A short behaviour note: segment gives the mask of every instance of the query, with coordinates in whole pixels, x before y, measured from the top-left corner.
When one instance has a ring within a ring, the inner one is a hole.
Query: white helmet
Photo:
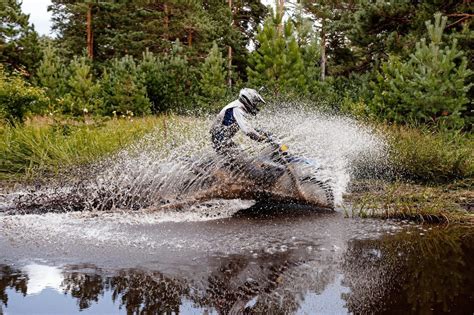
[[[257,106],[260,102],[265,103],[264,99],[262,97],[256,90],[248,88],[244,88],[240,90],[239,97],[239,101],[243,104],[245,109],[247,113],[249,113],[253,115],[256,115],[259,110]]]

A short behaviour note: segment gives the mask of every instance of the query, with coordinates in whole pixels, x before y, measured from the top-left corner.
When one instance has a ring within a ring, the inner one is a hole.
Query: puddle
[[[78,213],[0,216],[0,249],[0,314],[109,314],[178,312],[184,314],[272,313],[277,314],[410,313],[425,314],[440,313],[473,314],[474,308],[474,230],[468,227],[454,226],[425,226],[377,220],[346,219],[339,213],[320,213],[297,210],[258,216],[244,214],[195,221],[185,220],[159,220],[159,214],[137,219],[136,214]]]

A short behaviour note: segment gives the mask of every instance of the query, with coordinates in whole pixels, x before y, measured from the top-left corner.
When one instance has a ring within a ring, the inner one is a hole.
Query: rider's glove
[[[289,149],[289,147],[285,144],[281,144],[279,148],[279,150],[283,153],[287,153]]]

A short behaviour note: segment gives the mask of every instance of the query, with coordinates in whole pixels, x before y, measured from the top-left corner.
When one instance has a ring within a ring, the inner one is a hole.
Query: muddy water
[[[474,310],[474,230],[467,227],[418,226],[406,223],[344,218],[341,213],[316,212],[293,208],[283,211],[239,210],[229,205],[209,216],[202,210],[184,213],[142,213],[138,212],[76,213],[33,215],[0,215],[0,314],[109,314],[178,312],[185,314],[271,313],[276,314],[411,313],[424,314],[449,312],[455,314],[472,314]]]

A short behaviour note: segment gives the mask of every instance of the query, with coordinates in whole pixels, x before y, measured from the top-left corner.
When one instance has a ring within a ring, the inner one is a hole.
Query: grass
[[[404,182],[396,182],[390,183],[378,181],[378,182],[373,181],[365,185],[371,187],[368,191],[353,193],[347,196],[346,199],[352,206],[345,210],[347,216],[390,218],[405,219],[421,222],[440,223],[448,222],[465,223],[474,223],[474,215],[472,207],[474,203],[474,192],[469,189],[459,189],[459,187],[452,188],[450,185],[440,186],[430,186],[411,184]]]
[[[391,150],[390,155],[390,159],[394,168],[394,172],[399,178],[417,183],[428,184],[446,184],[456,182],[463,183],[461,182],[471,181],[474,176],[474,136],[468,133],[440,132],[432,132],[428,130],[397,126],[382,126],[382,132],[387,135]]]
[[[347,199],[352,206],[346,210],[348,216],[395,218],[401,218],[429,222],[474,222],[472,208],[474,201],[474,194],[471,190],[474,183],[474,163],[473,158],[474,136],[460,133],[436,133],[425,130],[406,127],[381,125],[378,129],[384,134],[389,142],[393,176],[391,181],[371,181],[367,184],[355,183],[367,187],[361,191],[350,194]],[[181,135],[197,127],[196,119],[180,117],[159,117],[151,116],[142,118],[80,121],[66,120],[56,121],[38,116],[21,126],[12,126],[8,124],[0,124],[0,183],[5,184],[33,179],[50,174],[62,174],[72,167],[88,164],[114,153],[153,130],[162,129],[163,138],[175,138],[173,130]],[[174,121],[184,122],[177,125]]]
[[[472,208],[474,204],[474,193],[471,189],[474,185],[474,136],[470,134],[447,132],[433,132],[427,129],[402,126],[381,125],[377,128],[387,139],[390,149],[390,167],[386,170],[393,176],[385,176],[391,180],[376,180],[360,181],[353,184],[359,192],[354,192],[347,196],[350,206],[345,209],[346,216],[393,218],[407,219],[422,222],[467,222],[474,223],[474,214]]]
[[[21,126],[14,126],[7,124],[0,125],[0,181],[13,181],[24,180],[51,173],[55,174],[67,168],[92,162],[125,147],[130,143],[138,139],[155,128],[163,128],[165,119],[161,117],[151,117],[128,119],[116,119],[104,121],[93,121],[81,122],[64,120],[59,122],[37,117]]]

